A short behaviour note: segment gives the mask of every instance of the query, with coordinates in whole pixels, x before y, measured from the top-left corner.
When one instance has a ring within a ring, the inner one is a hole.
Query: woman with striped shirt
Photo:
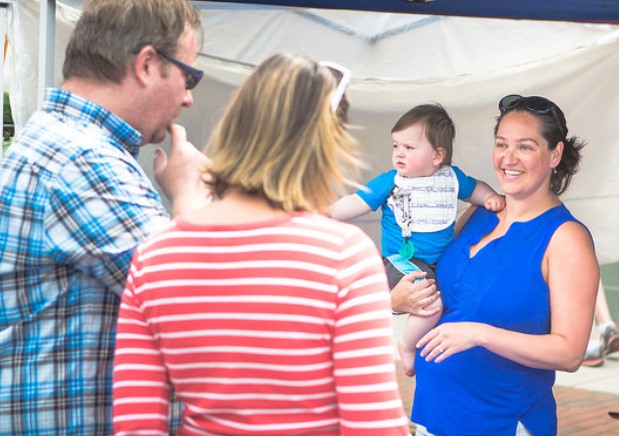
[[[343,128],[348,103],[343,95],[351,76],[346,69],[331,63],[317,63],[298,55],[279,53],[262,62],[236,94],[210,140],[208,151],[213,160],[206,170],[214,199],[210,205],[176,217],[170,226],[141,245],[134,256],[120,310],[114,372],[114,429],[116,434],[167,434],[167,408],[172,390],[184,404],[180,434],[230,434],[275,435],[279,434],[408,435],[410,430],[397,387],[393,357],[390,297],[382,262],[372,241],[358,227],[324,217],[325,210],[356,177],[358,145]]]

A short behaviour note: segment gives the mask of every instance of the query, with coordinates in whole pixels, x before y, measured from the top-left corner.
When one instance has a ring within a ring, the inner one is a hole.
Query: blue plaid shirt
[[[146,236],[168,224],[168,216],[154,187],[137,162],[141,134],[105,108],[60,89],[48,89],[42,110],[37,111],[18,135],[3,157],[0,167],[0,434],[27,435],[92,435],[111,434],[111,410],[113,350],[119,300],[134,249]]]

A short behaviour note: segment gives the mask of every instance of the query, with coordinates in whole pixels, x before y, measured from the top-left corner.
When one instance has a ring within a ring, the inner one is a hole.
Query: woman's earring
[[[553,169],[553,172],[556,176],[557,172],[557,168],[555,166]]]

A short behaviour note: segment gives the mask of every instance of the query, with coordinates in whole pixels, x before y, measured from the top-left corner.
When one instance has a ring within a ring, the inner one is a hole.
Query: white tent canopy
[[[563,199],[569,207],[592,231],[600,261],[604,263],[619,261],[619,122],[619,88],[616,77],[619,66],[619,29],[617,25],[437,16],[260,6],[199,1],[206,30],[205,41],[197,66],[205,71],[205,79],[194,91],[194,106],[183,113],[180,120],[188,129],[190,139],[199,146],[205,143],[212,126],[234,90],[251,72],[251,68],[278,49],[299,52],[318,60],[330,60],[348,66],[354,74],[348,95],[351,105],[351,122],[358,127],[353,132],[363,145],[369,166],[365,178],[390,168],[390,129],[400,115],[415,104],[436,101],[444,105],[455,121],[457,130],[454,162],[469,174],[498,188],[491,164],[492,134],[499,98],[505,94],[544,95],[558,103],[566,113],[570,133],[588,141],[581,168]],[[9,24],[9,73],[13,112],[18,130],[37,105],[37,59],[38,47],[39,3],[34,0],[22,0],[11,5]],[[59,84],[64,49],[71,29],[79,15],[79,1],[73,0],[78,9],[59,1],[57,9],[56,46],[54,81]],[[379,244],[378,214],[357,221]],[[140,158],[147,169],[151,166],[152,146],[146,146]]]

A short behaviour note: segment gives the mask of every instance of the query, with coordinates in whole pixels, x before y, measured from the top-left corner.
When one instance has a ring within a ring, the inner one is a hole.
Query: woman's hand
[[[414,272],[404,276],[392,290],[391,295],[392,311],[395,313],[407,313],[422,317],[427,317],[435,314],[442,309],[440,297],[440,293],[437,289],[436,283],[434,279],[424,279],[427,274],[426,272]],[[416,282],[417,279],[422,279]]]
[[[485,325],[473,322],[459,322],[455,323],[445,323],[434,328],[418,341],[416,347],[421,350],[421,356],[425,357],[426,361],[431,361],[440,362],[452,355],[479,345],[479,341],[482,337]]]

